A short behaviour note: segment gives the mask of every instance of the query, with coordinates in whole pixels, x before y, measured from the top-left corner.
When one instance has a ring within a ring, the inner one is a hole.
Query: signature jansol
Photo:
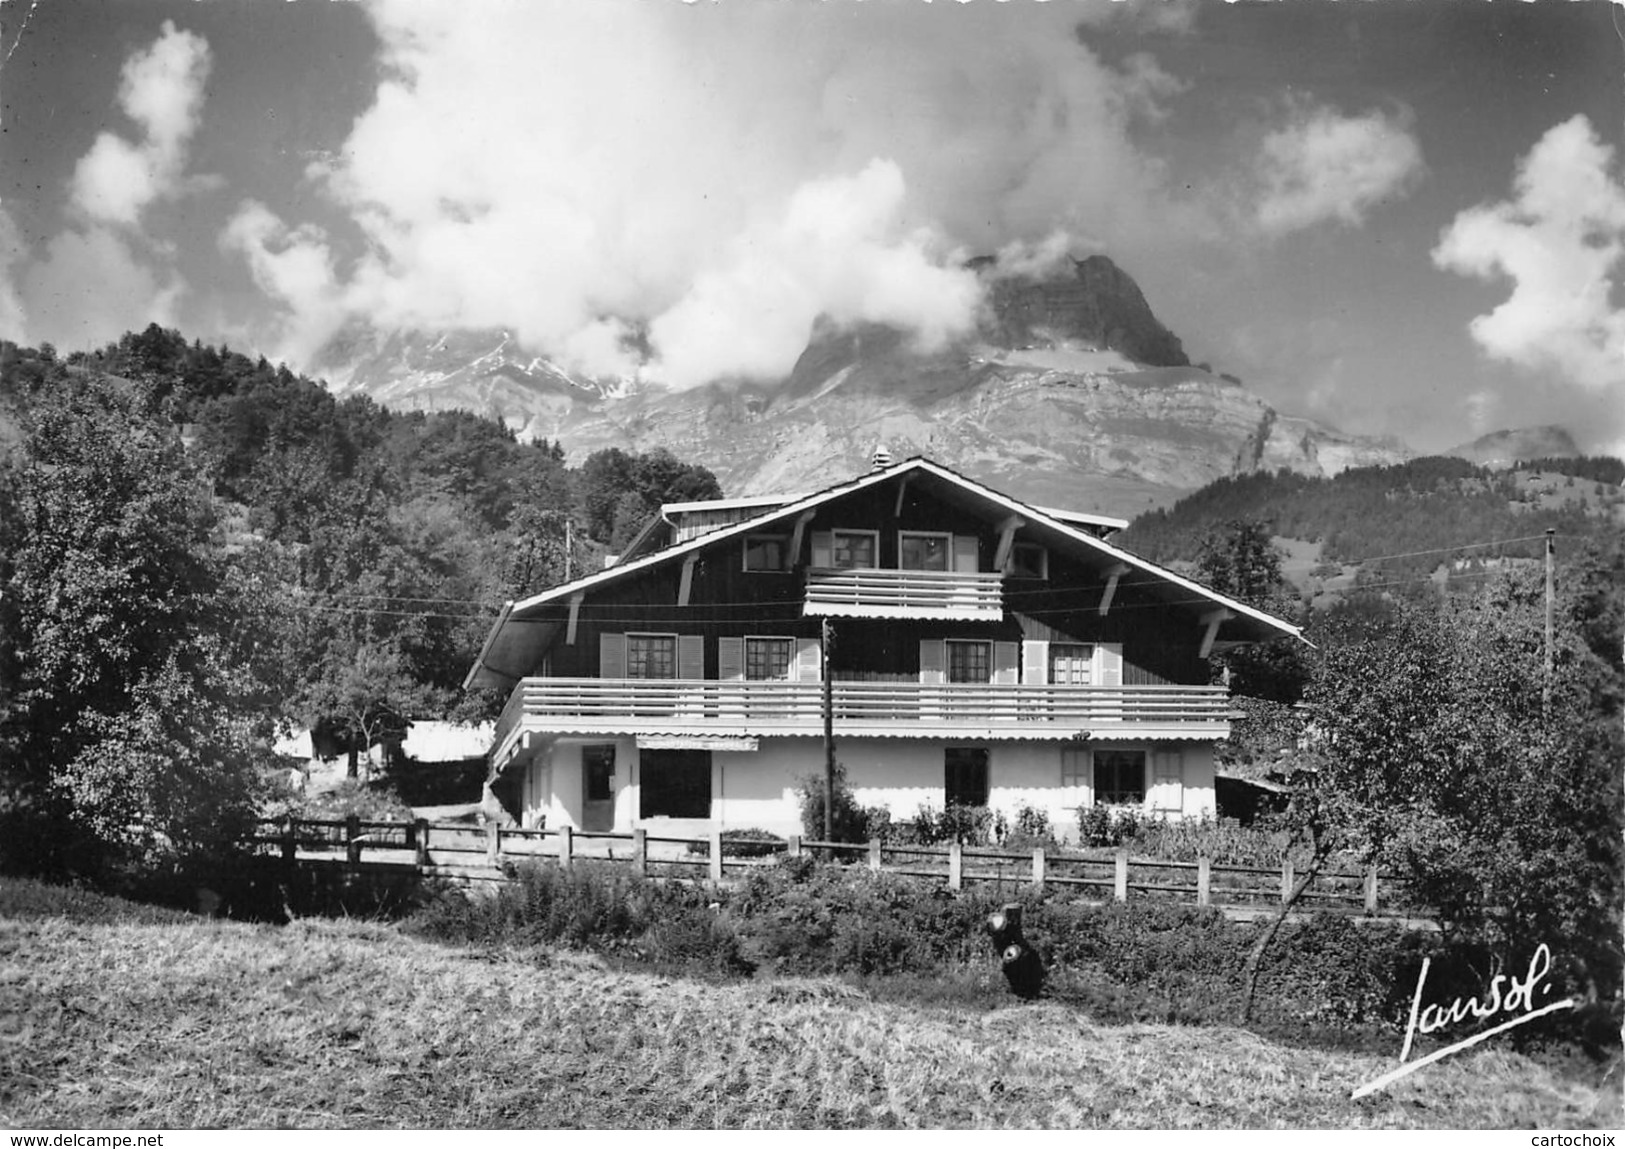
[[[1543,984],[1552,967],[1549,946],[1543,943],[1537,947],[1523,976],[1495,975],[1482,997],[1456,998],[1447,1005],[1437,1004],[1421,1005],[1431,959],[1423,959],[1400,1057],[1401,1066],[1354,1090],[1351,1099],[1367,1095],[1426,1065],[1495,1035],[1550,1013],[1575,1007],[1572,997],[1537,1007],[1536,998],[1551,994],[1551,986]],[[1412,1062],[1408,1060],[1415,1033],[1427,1034],[1470,1019],[1485,1021],[1499,1013],[1511,1015],[1510,1019]]]

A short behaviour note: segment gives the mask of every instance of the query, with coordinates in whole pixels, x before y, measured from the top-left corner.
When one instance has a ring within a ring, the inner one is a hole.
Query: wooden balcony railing
[[[973,735],[993,739],[1068,739],[1077,737],[1218,738],[1228,734],[1228,693],[1222,686],[1079,686],[881,683],[836,681],[832,686],[832,719],[838,733],[901,737]],[[819,682],[526,678],[516,688],[498,724],[496,744],[500,755],[521,731],[549,734],[696,734],[730,736],[820,734],[822,727],[822,688]]]
[[[806,575],[805,614],[822,616],[986,620],[998,621],[1003,615],[1002,580],[1001,574],[869,569],[809,569]]]

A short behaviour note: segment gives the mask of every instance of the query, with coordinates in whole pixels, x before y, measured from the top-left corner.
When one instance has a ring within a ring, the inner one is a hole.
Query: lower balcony
[[[1226,688],[1201,686],[1077,686],[890,683],[837,681],[832,684],[830,710],[835,736],[1032,740],[1107,739],[1216,739],[1228,736],[1230,705]],[[698,735],[730,737],[821,735],[824,715],[823,686],[819,682],[526,678],[515,689],[496,728],[496,760],[505,761],[522,735]]]

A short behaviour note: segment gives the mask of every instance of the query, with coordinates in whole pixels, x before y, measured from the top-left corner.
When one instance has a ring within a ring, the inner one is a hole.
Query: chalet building
[[[1057,830],[1076,832],[1079,807],[1126,806],[1177,819],[1215,813],[1214,743],[1231,729],[1226,689],[1209,684],[1208,654],[1227,645],[1299,634],[1295,627],[1111,545],[1122,520],[1027,505],[923,458],[910,458],[809,495],[671,504],[609,568],[505,607],[464,684],[512,690],[490,753],[491,780],[524,824],[691,836],[717,829],[758,828],[784,834],[800,832],[798,794],[805,778],[822,776],[827,705],[837,756],[860,803],[887,805],[896,817],[948,803],[988,805],[1012,818],[1023,805],[1045,810]]]

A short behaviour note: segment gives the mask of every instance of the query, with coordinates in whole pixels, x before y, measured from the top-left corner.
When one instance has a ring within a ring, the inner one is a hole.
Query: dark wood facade
[[[895,481],[860,490],[818,507],[801,532],[800,545],[790,570],[745,570],[746,539],[737,536],[700,549],[691,566],[688,605],[678,606],[684,563],[679,558],[587,590],[576,610],[573,642],[568,633],[569,603],[553,602],[541,616],[557,625],[553,640],[523,672],[548,677],[601,678],[600,634],[668,633],[702,638],[705,678],[720,677],[719,639],[752,636],[819,637],[824,620],[803,613],[815,535],[834,530],[877,531],[879,568],[897,568],[900,532],[942,533],[976,540],[977,570],[990,573],[1000,537],[999,523],[918,489],[906,489],[900,499]],[[1149,593],[1143,576],[1122,578],[1106,616],[1098,611],[1108,580],[1100,568],[1050,546],[1047,550],[1048,579],[1005,577],[1003,617],[996,621],[905,618],[834,618],[830,668],[836,679],[919,681],[922,641],[950,639],[1017,643],[1035,641],[1121,645],[1124,685],[1207,684],[1208,662],[1198,655],[1202,632],[1192,611],[1172,608]],[[763,532],[788,538],[794,533],[794,521],[765,528]]]

